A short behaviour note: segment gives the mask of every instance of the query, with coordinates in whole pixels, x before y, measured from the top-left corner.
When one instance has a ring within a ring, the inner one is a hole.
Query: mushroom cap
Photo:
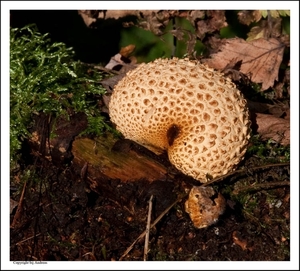
[[[174,59],[158,59],[152,62],[140,64],[136,69],[129,71],[125,77],[115,86],[109,105],[109,110],[111,121],[116,124],[116,128],[127,138],[136,142],[157,154],[167,151],[170,162],[179,170],[201,182],[207,182],[207,176],[216,177],[221,176],[234,169],[244,156],[250,135],[250,126],[249,113],[246,102],[241,93],[231,81],[220,73],[196,61],[185,59],[172,58]]]

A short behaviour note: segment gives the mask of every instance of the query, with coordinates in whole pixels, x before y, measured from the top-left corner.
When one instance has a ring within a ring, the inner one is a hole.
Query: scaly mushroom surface
[[[141,64],[135,69],[131,71],[115,86],[109,105],[110,118],[120,132],[127,138],[140,144],[157,154],[167,151],[170,162],[180,171],[202,182],[207,182],[207,175],[214,178],[232,171],[244,156],[250,135],[250,125],[249,114],[246,102],[241,93],[231,81],[220,73],[196,61],[175,58],[171,59],[159,59],[146,64]]]

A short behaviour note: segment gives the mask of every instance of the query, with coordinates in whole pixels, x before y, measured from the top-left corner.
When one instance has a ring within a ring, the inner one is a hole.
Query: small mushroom
[[[212,187],[204,187],[202,186],[198,187],[194,186],[190,191],[188,200],[185,203],[185,210],[189,215],[193,223],[196,228],[204,228],[209,226],[213,224],[218,221],[219,215],[223,214],[224,210],[225,210],[226,202],[223,196],[219,192],[218,194],[214,191]]]
[[[167,151],[170,162],[180,171],[202,182],[207,182],[207,176],[216,177],[221,176],[233,170],[244,156],[250,135],[250,125],[249,114],[246,102],[241,93],[231,81],[220,73],[196,61],[185,59],[172,58],[174,59],[158,59],[147,64],[143,63],[133,70],[129,71],[125,77],[115,86],[109,105],[109,111],[112,122],[116,124],[116,128],[127,138],[140,144],[157,154]]]

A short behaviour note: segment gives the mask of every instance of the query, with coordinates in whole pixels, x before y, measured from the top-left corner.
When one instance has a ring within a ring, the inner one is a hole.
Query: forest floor
[[[146,229],[150,196],[154,196],[151,218],[151,223],[169,207],[174,206],[150,229],[148,260],[201,261],[288,261],[290,257],[290,205],[289,164],[261,167],[261,159],[247,156],[243,168],[239,173],[226,178],[215,185],[226,199],[226,210],[215,224],[203,229],[196,229],[184,209],[185,190],[193,185],[190,179],[179,174],[171,180],[149,182],[145,180],[124,183],[116,180],[107,181],[108,190],[93,190],[90,182],[81,176],[81,169],[72,165],[62,167],[56,166],[46,160],[37,158],[27,165],[27,169],[36,172],[36,179],[29,180],[24,190],[24,199],[22,203],[22,211],[11,229],[11,238],[10,259],[14,261],[26,260],[51,261],[114,261],[118,260],[137,261],[144,260],[144,238],[139,239],[128,253],[125,252]],[[11,200],[18,204],[22,187],[17,182],[19,174],[15,174],[11,191]],[[18,208],[14,207],[11,213],[11,224],[15,218]]]

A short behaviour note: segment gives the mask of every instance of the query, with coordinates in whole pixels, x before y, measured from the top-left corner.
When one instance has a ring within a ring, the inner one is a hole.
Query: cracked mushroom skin
[[[143,63],[133,70],[129,71],[123,79],[118,82],[113,91],[109,105],[109,110],[111,121],[116,124],[116,128],[128,139],[132,140],[154,152],[157,156],[166,150],[170,161],[179,171],[201,182],[207,182],[207,176],[216,177],[226,174],[234,169],[239,162],[243,159],[250,136],[250,125],[249,114],[246,102],[241,93],[231,81],[220,73],[196,61],[174,58],[172,59],[158,59],[147,64]]]

